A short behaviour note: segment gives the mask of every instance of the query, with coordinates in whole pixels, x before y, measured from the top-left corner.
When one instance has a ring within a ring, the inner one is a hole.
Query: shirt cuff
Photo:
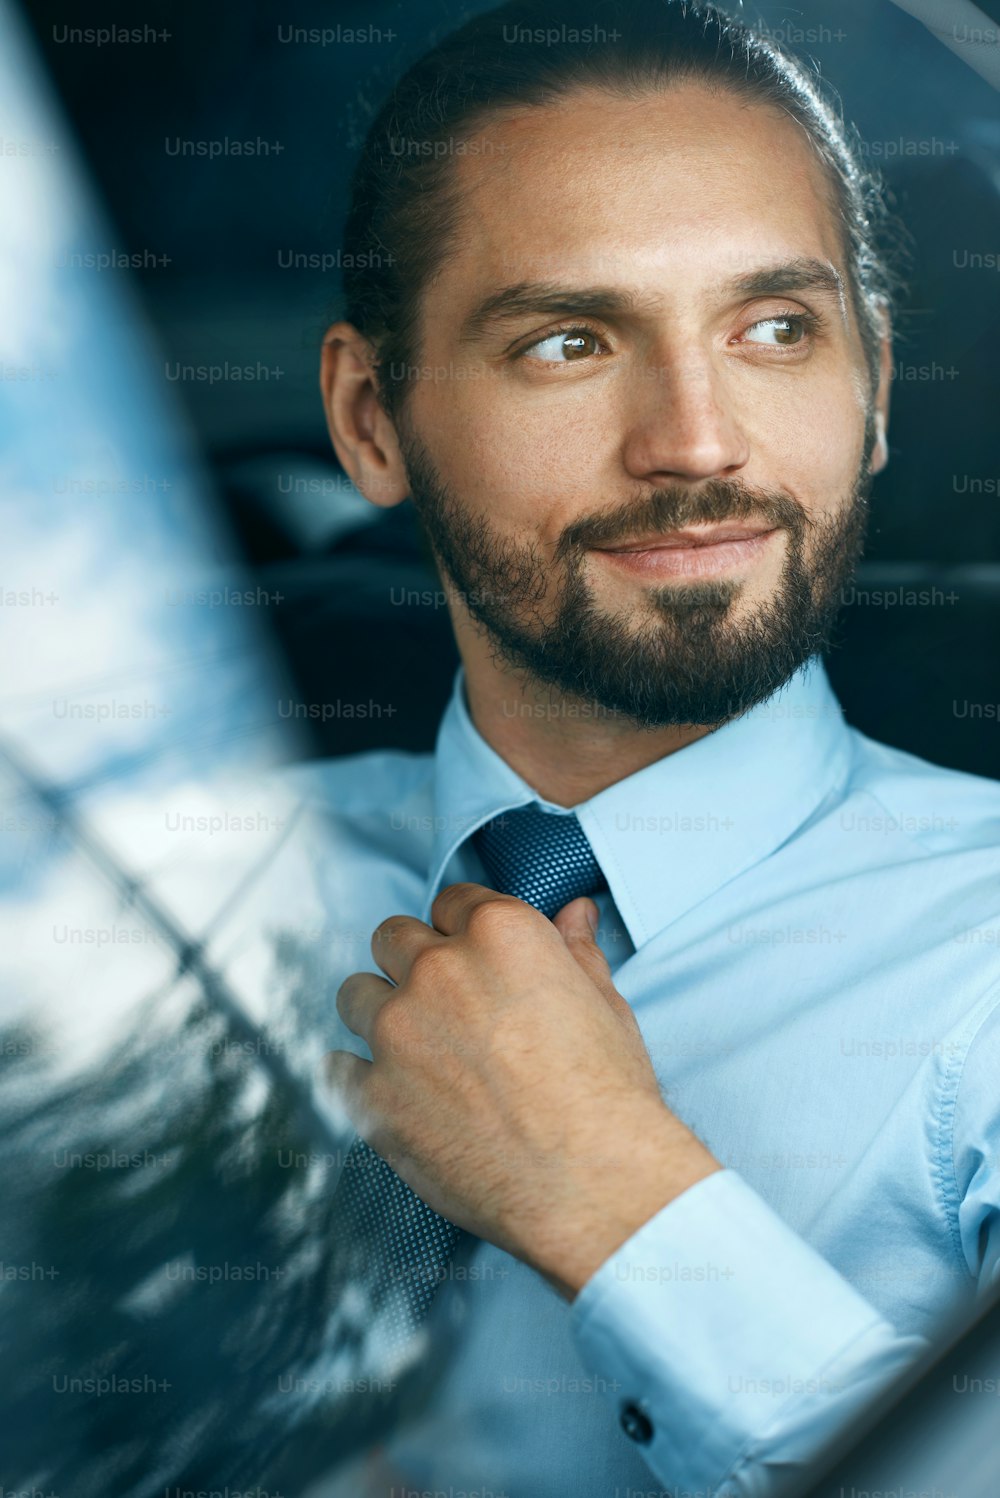
[[[922,1336],[901,1337],[841,1275],[774,1212],[737,1172],[724,1168],[694,1184],[644,1224],[586,1281],[570,1306],[571,1330],[584,1362],[615,1389],[621,1427],[666,1489],[713,1493],[716,1498],[757,1498],[781,1491],[795,1472],[810,1466],[827,1442],[855,1420],[881,1389],[929,1345]]]

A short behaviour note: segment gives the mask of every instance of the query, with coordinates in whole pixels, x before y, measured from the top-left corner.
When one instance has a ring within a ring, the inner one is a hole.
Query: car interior
[[[75,47],[59,40],[75,19],[65,0],[35,0],[29,13],[34,35],[124,249],[136,258],[132,278],[161,349],[168,381],[203,451],[236,548],[260,582],[283,596],[268,616],[304,705],[368,699],[374,672],[393,714],[308,719],[301,752],[322,758],[389,746],[418,753],[430,749],[458,660],[439,584],[408,505],[378,511],[362,500],[336,462],[326,431],[316,381],[322,331],[339,313],[338,237],[353,160],[366,120],[392,75],[462,13],[430,0],[408,5],[343,0],[335,24],[369,31],[364,48],[295,38],[338,34],[315,0],[286,24],[265,6],[201,8],[187,1],[153,4],[149,23],[173,34],[161,44],[125,49]],[[827,667],[849,722],[872,737],[949,767],[1000,776],[1000,487],[995,458],[995,338],[1000,306],[994,251],[1000,240],[1000,132],[994,88],[961,55],[891,0],[803,0],[793,14],[773,2],[755,7],[776,38],[813,56],[869,144],[903,228],[896,250],[907,288],[897,316],[888,467],[875,481],[866,556],[848,593]],[[183,154],[195,139],[249,141],[259,153],[225,160]],[[183,378],[183,371],[227,362],[258,373],[246,381]]]
[[[150,0],[131,40],[97,40],[124,20],[105,0],[82,16],[65,0],[0,0],[0,138],[47,144],[0,214],[0,281],[9,292],[2,356],[62,377],[0,384],[0,452],[25,512],[8,520],[7,585],[25,551],[27,585],[66,578],[64,612],[0,610],[7,677],[0,730],[0,910],[0,1073],[0,1133],[6,1158],[0,1263],[47,1265],[50,1279],[13,1287],[3,1334],[12,1384],[0,1442],[8,1489],[46,1486],[85,1498],[250,1485],[319,1498],[333,1449],[364,1449],[379,1426],[378,1400],[332,1415],[309,1390],[335,1288],[327,1277],[333,1136],[316,1094],[325,928],[304,929],[291,817],[260,838],[163,837],[162,806],[214,813],[257,751],[280,766],[376,751],[430,752],[458,661],[442,590],[408,504],[379,510],[358,494],[332,452],[317,385],[322,334],[341,311],[339,239],[354,160],[368,120],[394,77],[441,31],[487,6],[404,0],[303,0],[291,18],[277,7]],[[968,47],[915,0],[754,0],[753,12],[776,39],[812,57],[876,158],[900,222],[898,253],[907,288],[898,311],[887,468],[874,481],[870,538],[826,665],[849,722],[874,739],[958,771],[1000,779],[1000,477],[996,441],[996,338],[1000,316],[1000,127],[992,46]],[[981,1498],[996,1491],[995,1412],[989,1401],[948,1399],[955,1370],[995,1374],[999,1310],[993,1310],[914,1390],[840,1467],[810,1473],[809,1494],[925,1489]],[[53,1397],[53,1369],[163,1375],[169,1399]],[[103,678],[164,717],[115,725],[53,711],[52,698],[87,705]],[[156,589],[203,587],[207,568],[244,579],[259,607],[184,610]],[[52,1170],[52,1156],[72,1150],[145,1152],[172,1162],[164,1172]],[[208,1286],[185,1269],[231,1257],[296,1267],[286,1277]],[[51,930],[70,918],[104,931],[123,923],[141,934],[131,948],[61,947]],[[70,473],[153,476],[137,493],[68,492]],[[259,697],[272,666],[288,692],[295,733],[275,734],[273,697]],[[105,259],[60,278],[51,247],[77,241]],[[324,716],[315,706],[371,701],[394,710]],[[282,1402],[273,1390],[290,1368],[303,1384]],[[982,0],[986,25],[998,27],[997,0]],[[253,649],[235,636],[252,614]],[[283,931],[269,902],[300,924]]]

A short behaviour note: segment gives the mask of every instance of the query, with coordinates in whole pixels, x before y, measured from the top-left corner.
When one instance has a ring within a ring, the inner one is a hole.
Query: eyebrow
[[[606,286],[569,287],[550,282],[520,282],[502,288],[486,297],[464,318],[459,335],[459,343],[474,342],[492,329],[527,314],[613,316],[653,313],[661,306],[659,296]],[[831,263],[809,257],[798,257],[789,261],[757,267],[724,283],[727,293],[746,296],[788,295],[803,291],[816,291],[836,298],[843,312],[846,307],[844,280]]]

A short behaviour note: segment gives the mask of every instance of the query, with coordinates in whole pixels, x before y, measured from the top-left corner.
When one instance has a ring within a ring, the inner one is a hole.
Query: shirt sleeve
[[[638,1229],[586,1282],[570,1306],[572,1333],[585,1363],[617,1386],[622,1426],[666,1491],[708,1492],[719,1498],[772,1498],[809,1467],[836,1431],[851,1425],[879,1394],[929,1343],[921,1336],[902,1336],[733,1169],[722,1169],[694,1184]]]
[[[978,1020],[955,1087],[955,1104],[947,1137],[950,1146],[946,1167],[953,1217],[957,1222],[962,1254],[971,1275],[977,1279],[980,1298],[993,1294],[1000,1281],[1000,1069],[1000,998],[992,995],[988,1006]]]

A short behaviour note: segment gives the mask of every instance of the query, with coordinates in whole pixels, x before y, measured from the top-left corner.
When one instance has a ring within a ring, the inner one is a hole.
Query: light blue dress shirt
[[[970,1305],[1000,1277],[1000,782],[937,767],[850,729],[818,660],[756,710],[594,795],[576,810],[608,881],[598,934],[619,990],[633,1008],[667,1103],[725,1166],[666,1205],[603,1262],[570,1304],[534,1271],[489,1243],[479,1244],[465,1280],[445,1281],[438,1292],[453,1330],[444,1377],[419,1423],[392,1436],[384,1456],[413,1489],[509,1498],[672,1498],[776,1493],[926,1345],[944,1314]],[[386,750],[292,771],[292,782],[320,812],[329,840],[327,891],[340,928],[367,934],[391,912],[427,919],[437,890],[456,880],[484,878],[468,836],[488,818],[538,797],[473,727],[459,668],[433,756]],[[370,1051],[333,1014],[323,1042],[368,1057]],[[361,947],[343,972],[377,967]]]

